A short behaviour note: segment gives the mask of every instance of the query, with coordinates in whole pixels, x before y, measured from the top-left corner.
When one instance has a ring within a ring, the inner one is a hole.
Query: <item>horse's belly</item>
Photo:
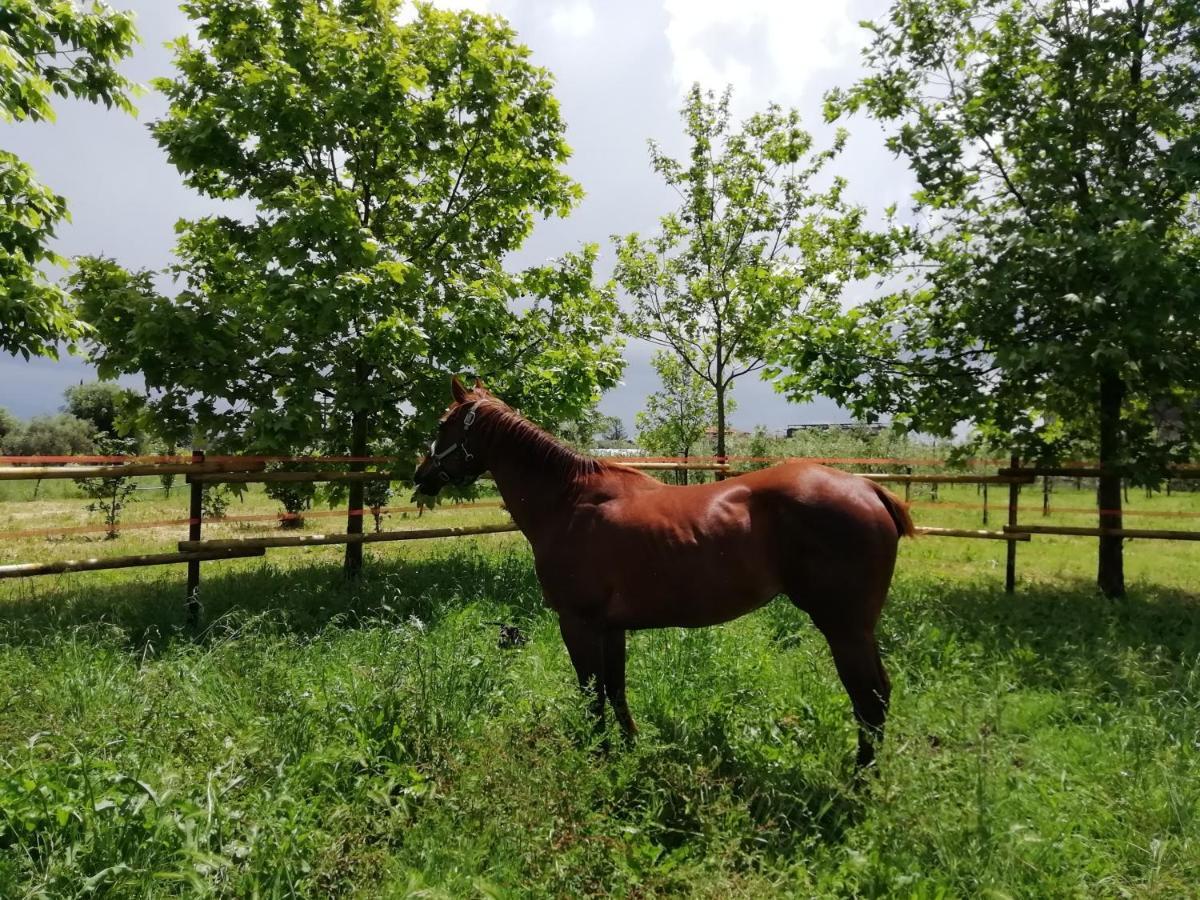
[[[660,561],[645,560],[646,566],[624,566],[622,577],[614,578],[607,604],[607,617],[612,624],[631,629],[661,627],[700,627],[729,621],[760,607],[779,593],[780,587],[765,560],[730,557],[726,554],[682,554],[683,558],[665,565]]]
[[[617,504],[574,522],[570,540],[557,541],[538,570],[549,603],[557,609],[571,607],[586,618],[601,617],[614,626],[632,629],[670,626],[697,627],[729,621],[764,605],[781,591],[779,560],[775,556],[770,520],[754,519],[744,497],[719,497],[701,512],[671,508],[630,509]]]
[[[644,597],[616,596],[612,599],[607,622],[613,626],[630,630],[676,627],[693,628],[716,625],[736,619],[761,607],[776,595],[772,593],[755,596],[713,598],[709,600],[692,596],[674,596],[668,595],[651,598]]]

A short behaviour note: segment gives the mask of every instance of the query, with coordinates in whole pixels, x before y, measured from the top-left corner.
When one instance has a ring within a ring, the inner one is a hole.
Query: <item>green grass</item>
[[[856,789],[851,770],[855,736],[848,705],[822,641],[801,613],[782,600],[721,629],[641,633],[630,639],[630,696],[642,733],[636,747],[602,753],[593,740],[552,615],[543,608],[528,552],[518,535],[371,549],[368,578],[350,588],[339,578],[337,548],[311,548],[204,567],[205,633],[194,639],[183,630],[181,569],[113,571],[0,584],[0,896],[585,896],[1194,896],[1200,875],[1200,556],[1196,545],[1133,541],[1127,549],[1131,596],[1111,603],[1093,591],[1094,541],[1040,538],[1020,548],[1018,594],[1002,593],[1004,544],[931,538],[906,543],[881,636],[895,691],[879,778]],[[129,533],[116,541],[31,539],[6,543],[7,561],[169,549],[180,529]],[[0,502],[0,530],[15,518],[50,524],[72,498],[37,503]],[[922,505],[915,510],[922,523],[979,527],[977,511]],[[497,510],[441,510],[410,524],[398,518],[387,527],[496,520]],[[531,642],[511,652],[496,647],[495,619],[521,624]],[[1198,509],[1195,494],[1148,500],[1131,495],[1133,507]],[[1040,496],[1025,494],[1026,521],[1041,521]],[[942,502],[974,502],[972,488],[941,492]],[[167,517],[156,500],[134,508],[147,519]],[[1055,496],[1061,506],[1087,505],[1068,491]]]

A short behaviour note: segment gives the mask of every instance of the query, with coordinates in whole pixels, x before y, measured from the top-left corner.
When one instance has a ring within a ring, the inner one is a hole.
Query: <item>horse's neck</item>
[[[549,448],[522,440],[522,435],[510,433],[496,433],[489,451],[488,466],[506,507],[516,524],[529,538],[553,526],[558,519],[570,509],[574,496],[575,475],[571,471],[574,454],[563,446]]]

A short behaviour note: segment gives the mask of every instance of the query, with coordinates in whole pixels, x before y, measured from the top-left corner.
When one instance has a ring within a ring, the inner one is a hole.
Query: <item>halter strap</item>
[[[431,452],[430,456],[439,476],[445,483],[451,480],[449,473],[442,468],[442,461],[456,451],[462,454],[464,462],[470,462],[475,456],[465,447],[465,440],[471,426],[476,418],[476,409],[480,401],[474,401],[465,415],[463,421],[463,434],[461,440],[451,444],[439,452]]]

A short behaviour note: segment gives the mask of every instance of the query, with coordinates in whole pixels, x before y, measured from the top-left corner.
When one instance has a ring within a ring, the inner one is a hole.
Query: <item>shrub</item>
[[[371,481],[364,484],[364,506],[369,509],[374,520],[376,534],[382,530],[383,509],[394,494],[392,482],[382,481]]]
[[[26,456],[90,454],[95,452],[95,433],[91,424],[69,414],[60,414],[53,416],[35,417],[23,426],[19,425],[2,438],[2,447],[5,454]]]
[[[202,516],[205,519],[217,520],[226,518],[228,506],[233,496],[231,491],[227,485],[220,484],[204,485],[201,498]]]
[[[281,520],[281,528],[291,529],[300,528],[304,525],[303,511],[310,508],[315,492],[315,485],[310,482],[267,482],[265,489],[265,494],[283,505],[285,512]]]
[[[7,435],[17,430],[21,427],[20,421],[6,408],[0,407],[0,445],[2,445]]]

